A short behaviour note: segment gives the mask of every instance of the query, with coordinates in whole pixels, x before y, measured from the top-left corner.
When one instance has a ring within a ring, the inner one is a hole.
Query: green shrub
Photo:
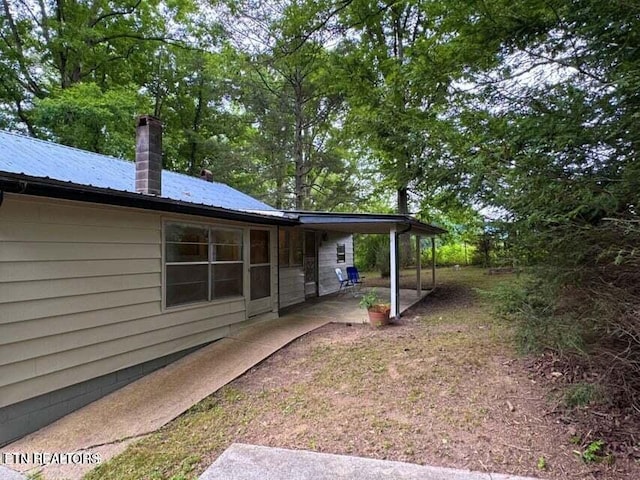
[[[565,405],[570,408],[583,407],[598,400],[602,399],[602,392],[599,386],[586,383],[578,383],[570,386],[565,392],[563,397]]]
[[[515,324],[515,336],[518,348],[523,353],[538,352],[547,349],[563,352],[585,352],[585,339],[589,329],[570,312],[561,312],[558,307],[559,299],[559,287],[553,282],[553,278],[533,276],[528,276],[517,282],[499,285],[496,289],[486,294],[494,301],[495,311],[497,315]]]
[[[359,234],[354,236],[354,253],[355,257],[354,262],[358,269],[365,271],[380,270],[383,274],[385,270],[388,276],[389,266],[389,235],[363,235]]]
[[[603,440],[599,439],[590,443],[586,445],[583,451],[578,450],[574,450],[574,453],[582,459],[586,463],[599,462],[603,460],[606,460],[609,456],[602,455],[605,444]]]
[[[468,265],[477,257],[476,252],[476,246],[468,244],[461,243],[450,243],[438,246],[436,250],[436,265],[441,266]],[[422,249],[422,261],[425,266],[431,263],[431,247]]]

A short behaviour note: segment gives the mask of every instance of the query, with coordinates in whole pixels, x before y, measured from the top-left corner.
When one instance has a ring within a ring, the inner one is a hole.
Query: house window
[[[337,263],[345,263],[346,261],[346,251],[345,244],[337,244]]]
[[[303,254],[302,233],[300,229],[291,229],[281,228],[279,232],[279,266],[286,267],[302,266],[303,260]]]
[[[222,298],[243,295],[242,231],[179,223],[166,223],[165,231],[165,305],[169,307],[209,301]]]

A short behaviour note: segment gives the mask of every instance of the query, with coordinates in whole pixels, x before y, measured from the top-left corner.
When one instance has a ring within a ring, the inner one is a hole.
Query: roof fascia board
[[[395,214],[358,214],[321,212],[317,214],[312,212],[288,212],[293,214],[303,224],[313,225],[332,224],[356,224],[387,223],[391,225],[396,225],[399,230],[403,230],[410,226],[410,231],[431,236],[447,233],[445,230],[435,226],[423,223],[416,219],[407,215]]]
[[[89,186],[80,185],[72,183],[5,172],[0,172],[0,190],[9,193],[48,197],[85,202],[144,209],[151,210],[202,216],[260,224],[292,226],[301,224],[296,219],[251,213],[184,202],[166,198]]]

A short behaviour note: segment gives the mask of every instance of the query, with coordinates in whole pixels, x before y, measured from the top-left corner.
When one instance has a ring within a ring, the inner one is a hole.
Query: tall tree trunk
[[[409,214],[408,201],[408,190],[405,185],[397,190],[397,209],[399,214]]]
[[[201,75],[198,82],[198,94],[196,102],[196,108],[192,125],[192,132],[190,144],[189,161],[189,172],[193,177],[197,172],[198,134],[201,122],[203,103],[203,97],[204,79]]]
[[[281,209],[285,208],[283,198],[283,192],[285,187],[285,183],[284,176],[281,172],[281,168],[278,168],[278,173],[277,171],[275,180],[276,188],[275,205],[274,205],[276,209]]]
[[[295,120],[294,147],[293,151],[295,167],[295,208],[300,210],[305,208],[305,176],[303,142],[304,119],[303,114],[303,101],[302,82],[296,73],[296,81],[294,85],[294,114]]]
[[[410,263],[413,257],[412,253],[410,233],[399,235],[399,253],[400,261],[399,263],[401,267],[407,267]],[[406,186],[398,189],[397,193],[398,213],[403,214],[409,214],[408,199],[408,190]]]

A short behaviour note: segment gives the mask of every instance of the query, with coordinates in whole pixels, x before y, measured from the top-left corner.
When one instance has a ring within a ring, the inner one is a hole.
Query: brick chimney
[[[213,182],[213,175],[212,171],[202,168],[200,174],[200,178],[208,182]]]
[[[161,195],[162,149],[162,122],[156,118],[149,115],[144,115],[137,118],[136,131],[136,172],[135,185],[137,193],[142,193],[150,195]]]

